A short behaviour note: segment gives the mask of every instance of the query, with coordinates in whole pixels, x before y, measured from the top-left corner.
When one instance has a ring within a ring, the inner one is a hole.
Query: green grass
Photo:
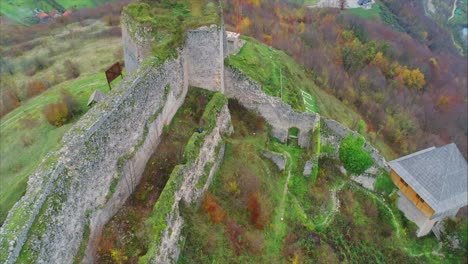
[[[306,111],[314,113],[316,113],[318,112],[318,108],[315,100],[310,93],[306,92],[307,91],[302,91],[302,96],[303,98]]]
[[[360,17],[366,19],[374,19],[374,18],[380,21],[382,20],[381,15],[381,4],[379,3],[374,3],[370,9],[358,8],[346,9],[346,12]]]
[[[387,172],[383,172],[379,177],[377,177],[375,184],[374,182],[374,187],[376,191],[381,193],[385,195],[386,196],[390,195],[396,187],[392,180],[390,176]]]
[[[55,9],[50,4],[43,0],[4,0],[0,5],[0,11],[1,15],[5,16],[12,20],[24,25],[33,25],[32,21],[27,18],[34,17],[32,12],[36,7],[46,12],[49,12]],[[57,3],[67,10],[72,10],[84,8],[90,8],[102,4],[113,0],[76,0],[72,1],[66,0],[56,0]]]
[[[76,116],[71,122],[61,127],[55,127],[47,123],[42,113],[44,106],[50,103],[60,100],[60,90],[64,89],[68,91],[77,99],[84,115],[88,108],[86,105],[89,97],[94,90],[99,90],[105,93],[108,92],[107,82],[103,74],[99,73],[80,77],[76,80],[68,81],[51,88],[42,94],[28,101],[20,107],[14,110],[1,119],[0,132],[2,143],[0,147],[0,175],[2,183],[0,187],[0,222],[4,220],[8,211],[18,199],[22,196],[25,191],[28,177],[35,169],[42,159],[49,151],[54,149],[59,146],[60,140],[65,132],[78,120],[80,116]],[[23,146],[22,139],[32,140],[32,144],[28,146]],[[34,127],[24,126],[25,119],[34,124]],[[118,81],[117,79],[113,85],[117,85]]]

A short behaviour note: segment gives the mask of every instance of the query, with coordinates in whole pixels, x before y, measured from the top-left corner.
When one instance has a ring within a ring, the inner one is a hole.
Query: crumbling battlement
[[[298,142],[301,147],[307,147],[309,143],[310,133],[317,127],[319,120],[319,116],[311,113],[302,113],[296,112],[287,104],[283,102],[280,98],[267,95],[256,82],[238,70],[234,68],[226,66],[225,71],[225,93],[228,97],[236,99],[247,108],[258,112],[272,127],[272,135],[281,141],[286,143],[288,136],[288,130],[293,127],[299,128]]]

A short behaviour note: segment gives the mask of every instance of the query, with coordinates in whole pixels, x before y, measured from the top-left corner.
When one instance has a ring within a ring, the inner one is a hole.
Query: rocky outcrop
[[[270,159],[278,168],[280,171],[284,171],[286,166],[286,160],[284,156],[279,153],[269,152],[263,152],[262,155],[266,158]]]
[[[261,86],[238,70],[231,67],[225,66],[225,93],[228,97],[237,99],[243,105],[247,108],[258,112],[272,127],[272,134],[282,142],[286,142],[288,137],[288,130],[293,127],[299,128],[298,142],[301,147],[308,147],[310,134],[318,124],[320,118],[316,115],[311,113],[300,113],[293,110],[290,105],[285,103],[279,98],[267,95],[261,88]]]
[[[303,173],[304,176],[310,176],[312,174],[312,170],[314,166],[314,162],[312,161],[307,161],[304,166]]]

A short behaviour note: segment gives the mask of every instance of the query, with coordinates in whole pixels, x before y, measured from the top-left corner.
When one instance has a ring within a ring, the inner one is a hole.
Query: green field
[[[41,9],[45,12],[49,12],[56,9],[47,1],[43,0],[5,0],[0,3],[0,11],[1,15],[5,16],[12,20],[25,25],[30,25],[31,21],[27,19],[34,16],[33,15],[32,11],[37,8]],[[83,8],[90,8],[107,2],[111,2],[114,0],[76,0],[72,1],[66,0],[55,0],[60,5],[66,10],[75,10]]]
[[[123,59],[117,55],[121,47],[121,41],[119,37],[108,37],[104,35],[86,41],[86,44],[78,44],[106,29],[106,25],[99,21],[95,21],[83,28],[77,23],[68,25],[66,29],[76,33],[72,36],[64,36],[65,40],[55,39],[51,36],[35,39],[33,48],[16,57],[10,57],[6,58],[14,70],[14,74],[2,77],[14,82],[20,96],[24,98],[26,85],[33,80],[41,80],[54,84],[41,94],[35,97],[22,101],[20,106],[0,119],[0,177],[1,181],[0,190],[0,223],[4,220],[9,210],[20,197],[24,194],[28,177],[35,169],[47,153],[58,146],[63,135],[88,109],[86,103],[91,93],[95,90],[108,91],[106,79],[103,71],[117,60]],[[81,115],[75,117],[70,123],[58,128],[51,125],[46,121],[42,111],[47,104],[61,100],[60,93],[62,89],[70,92],[72,96],[76,98],[82,111]],[[38,57],[49,59],[49,66],[39,71],[32,76],[25,75],[20,66],[26,61],[30,61]],[[79,67],[81,74],[78,78],[69,80],[64,76],[63,63],[70,58]],[[115,86],[120,81],[119,77],[113,84]],[[6,87],[1,86],[0,93]],[[61,34],[63,29],[57,29]],[[50,47],[55,47],[51,53]]]
[[[379,21],[381,21],[381,5],[380,3],[376,3],[372,5],[371,9],[358,8],[346,9],[346,12],[361,17],[365,19],[376,19]]]

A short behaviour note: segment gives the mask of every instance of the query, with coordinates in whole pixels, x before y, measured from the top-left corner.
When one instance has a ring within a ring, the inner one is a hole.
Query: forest
[[[390,26],[375,19],[368,20],[349,14],[338,9],[312,9],[286,1],[236,0],[225,2],[224,17],[227,29],[240,32],[246,35],[252,36],[266,44],[285,51],[308,69],[316,84],[359,112],[367,125],[367,131],[375,138],[381,138],[400,155],[410,153],[429,146],[455,142],[465,156],[467,156],[467,113],[466,104],[467,96],[466,59],[458,54],[452,44],[445,38],[450,38],[449,33],[428,18],[415,19],[412,14],[421,14],[416,9],[421,7],[414,1],[407,1],[398,12],[398,24],[405,32],[395,30]],[[397,1],[382,1],[390,11],[396,10]]]

